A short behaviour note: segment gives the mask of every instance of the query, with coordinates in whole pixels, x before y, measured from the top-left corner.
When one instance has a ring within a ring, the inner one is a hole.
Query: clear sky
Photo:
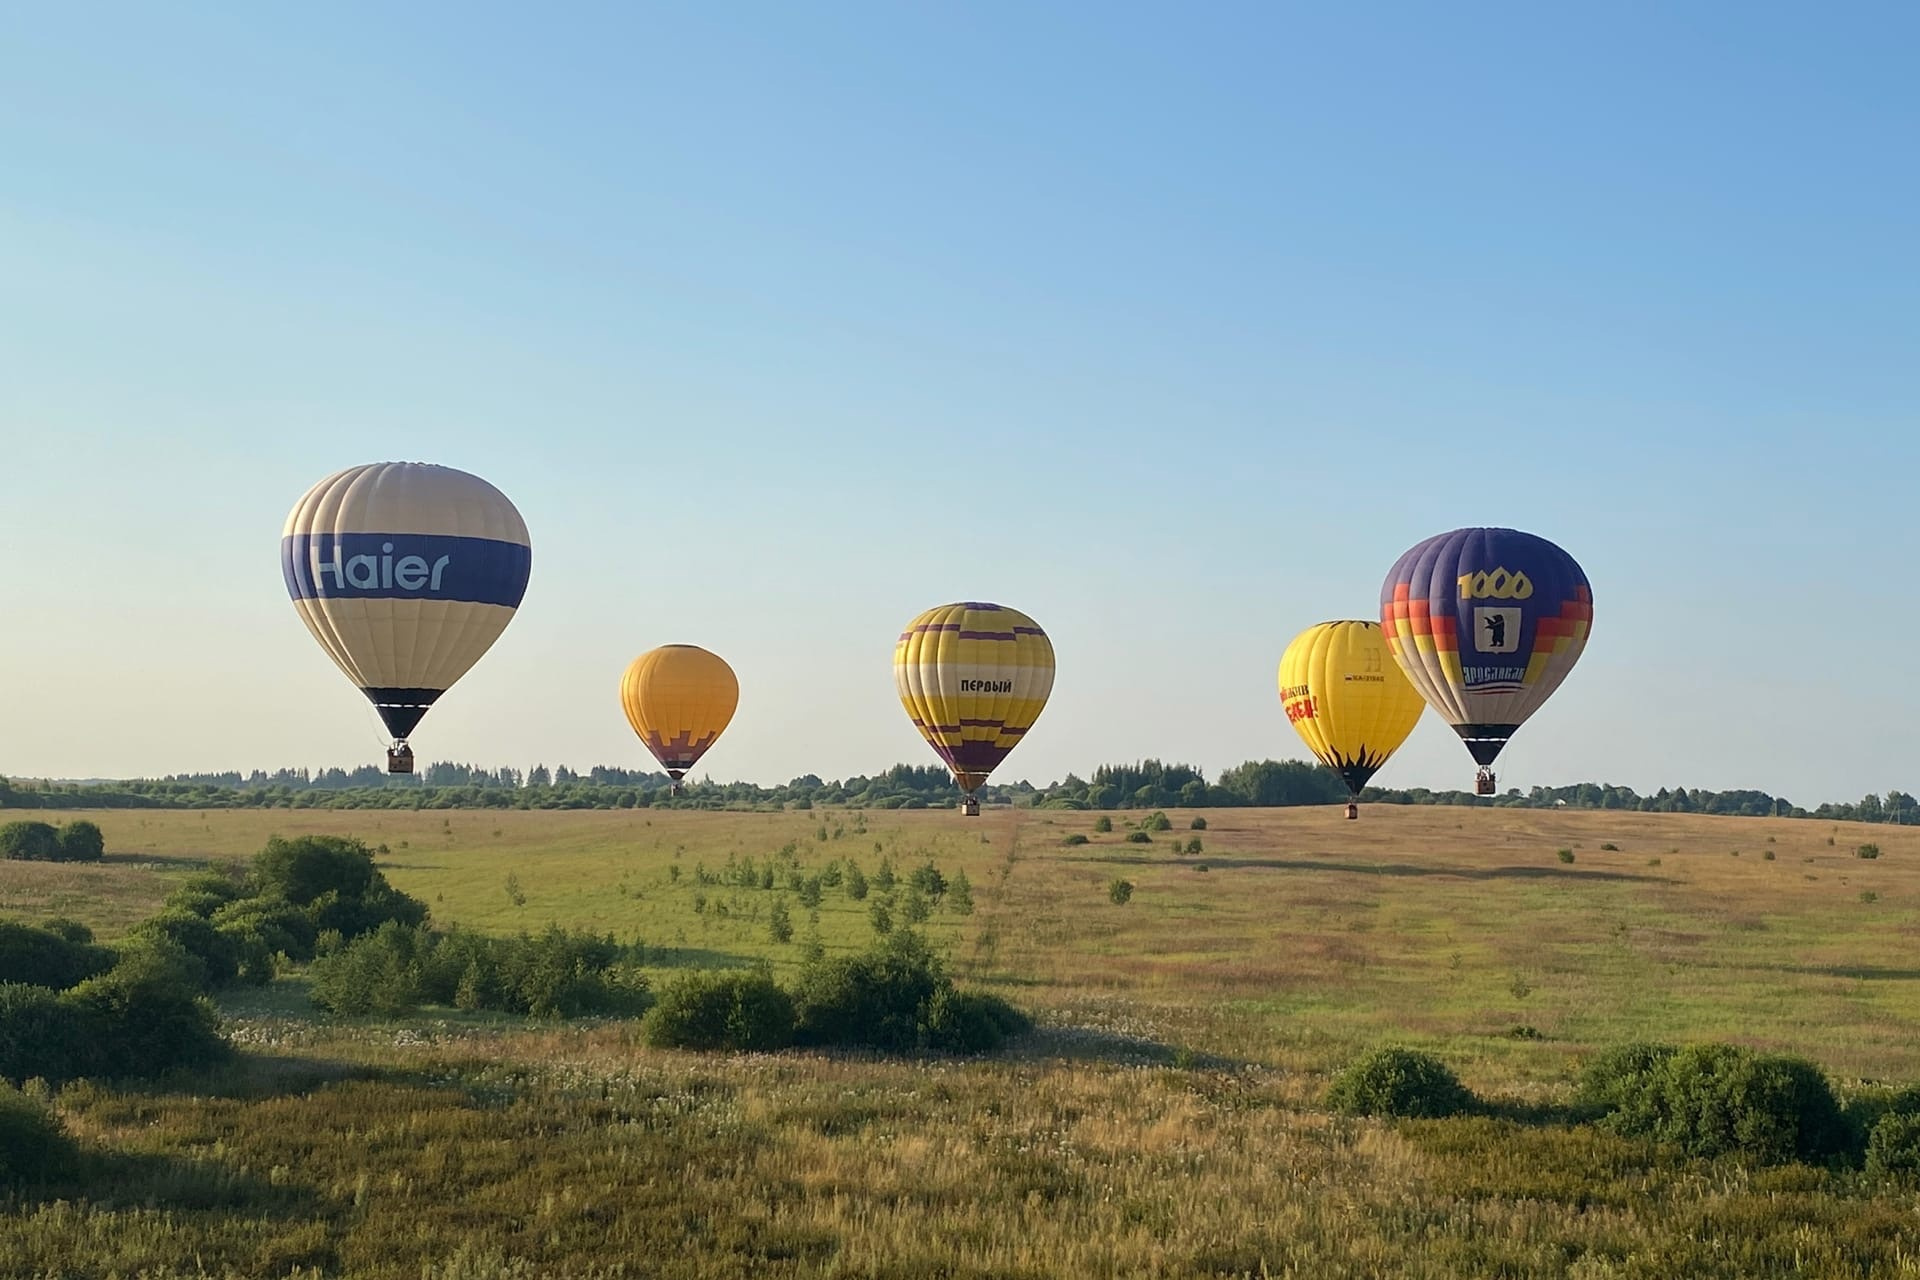
[[[662,641],[705,644],[739,671],[743,708],[706,765],[715,777],[838,776],[932,758],[892,695],[891,642],[919,609],[956,598],[996,599],[1034,614],[1055,639],[1060,675],[1049,711],[1001,772],[1040,780],[1149,755],[1218,770],[1246,758],[1304,755],[1277,706],[1276,659],[1297,630],[1328,617],[1375,617],[1381,577],[1413,541],[1460,524],[1513,524],[1566,546],[1594,582],[1597,622],[1583,662],[1502,758],[1502,783],[1759,786],[1807,803],[1920,785],[1916,484],[1920,461],[1920,5],[1627,5],[387,5],[9,5],[0,62],[0,773],[83,777],[376,760],[378,723],[297,620],[278,575],[278,535],[289,506],[318,477],[365,460],[431,459],[487,476],[521,508],[535,542],[532,585],[514,625],[415,734],[421,755],[495,765],[648,763],[614,697],[626,661]],[[1381,783],[1467,785],[1468,756],[1430,714]]]

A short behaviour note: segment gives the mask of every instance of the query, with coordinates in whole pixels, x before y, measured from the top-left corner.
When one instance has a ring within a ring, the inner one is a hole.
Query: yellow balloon
[[[730,666],[715,654],[696,646],[675,644],[659,647],[639,656],[629,665],[621,681],[621,701],[630,726],[677,783],[695,764],[728,725],[738,705],[738,681]]]
[[[1053,683],[1056,662],[1050,640],[1034,620],[1015,610],[989,603],[967,602],[939,606],[913,618],[896,642],[894,669],[898,694],[915,727],[948,765],[968,800],[1040,717]]]
[[[1292,641],[1281,658],[1278,675],[1281,702],[1290,722],[1318,759],[1339,775],[1354,796],[1412,732],[1426,704],[1392,657],[1380,625],[1366,621],[1332,621],[1309,628]]]

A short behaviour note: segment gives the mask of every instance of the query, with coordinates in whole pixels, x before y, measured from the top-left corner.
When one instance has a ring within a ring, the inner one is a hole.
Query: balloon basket
[[[401,774],[410,775],[414,773],[414,755],[410,747],[403,741],[387,750],[387,770],[389,774]]]
[[[980,806],[978,800],[971,796],[966,796],[960,808],[964,817],[978,817],[980,813]]]
[[[1496,780],[1495,775],[1491,770],[1483,769],[1477,774],[1475,788],[1476,795],[1483,796],[1492,796],[1496,794]]]
[[[1349,802],[1345,807],[1345,818],[1348,820],[1357,820],[1359,813],[1357,803]]]

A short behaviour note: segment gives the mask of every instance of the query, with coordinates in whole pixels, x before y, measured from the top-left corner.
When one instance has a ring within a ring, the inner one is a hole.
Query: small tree
[[[13,860],[57,860],[61,855],[61,845],[58,831],[50,823],[28,820],[12,822],[0,827],[0,856]]]
[[[849,862],[845,875],[845,885],[848,898],[854,901],[865,900],[869,891],[868,879],[858,864]]]
[[[1114,904],[1123,905],[1130,901],[1135,886],[1129,881],[1122,878],[1115,878],[1110,883],[1108,889],[1110,899]]]
[[[957,871],[952,878],[947,895],[947,904],[956,915],[971,915],[974,911],[974,904],[970,882],[964,871]]]
[[[1113,829],[1112,819],[1104,814],[1095,820],[1094,829],[1097,833],[1110,833]]]
[[[876,899],[870,904],[869,915],[871,924],[877,934],[884,936],[892,932],[893,926],[892,914],[887,902],[883,899]]]
[[[780,944],[789,943],[793,936],[793,928],[784,896],[775,898],[769,911],[768,924],[770,941]]]

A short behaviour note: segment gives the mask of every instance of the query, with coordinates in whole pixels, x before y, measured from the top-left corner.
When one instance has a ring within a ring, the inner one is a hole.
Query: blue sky
[[[85,776],[375,759],[376,722],[296,620],[277,575],[279,525],[308,484],[340,466],[401,456],[445,462],[493,479],[522,509],[535,540],[533,585],[513,627],[415,735],[423,755],[489,764],[645,762],[614,700],[624,663],[657,642],[697,642],[728,656],[743,682],[742,713],[707,761],[716,777],[837,776],[930,757],[893,698],[888,659],[900,623],[946,599],[993,598],[1033,613],[1055,638],[1061,674],[1048,714],[1003,772],[1040,779],[1148,755],[1219,769],[1248,757],[1300,755],[1273,690],[1277,656],[1296,631],[1325,617],[1372,617],[1384,572],[1419,537],[1464,524],[1510,524],[1552,537],[1581,560],[1596,588],[1595,636],[1577,671],[1502,758],[1503,782],[1767,787],[1806,803],[1920,784],[1914,483],[1920,445],[1917,8],[1889,6],[1207,6],[407,6],[16,8],[0,53],[0,773]],[[1457,786],[1472,776],[1464,750],[1430,717],[1380,781]]]

